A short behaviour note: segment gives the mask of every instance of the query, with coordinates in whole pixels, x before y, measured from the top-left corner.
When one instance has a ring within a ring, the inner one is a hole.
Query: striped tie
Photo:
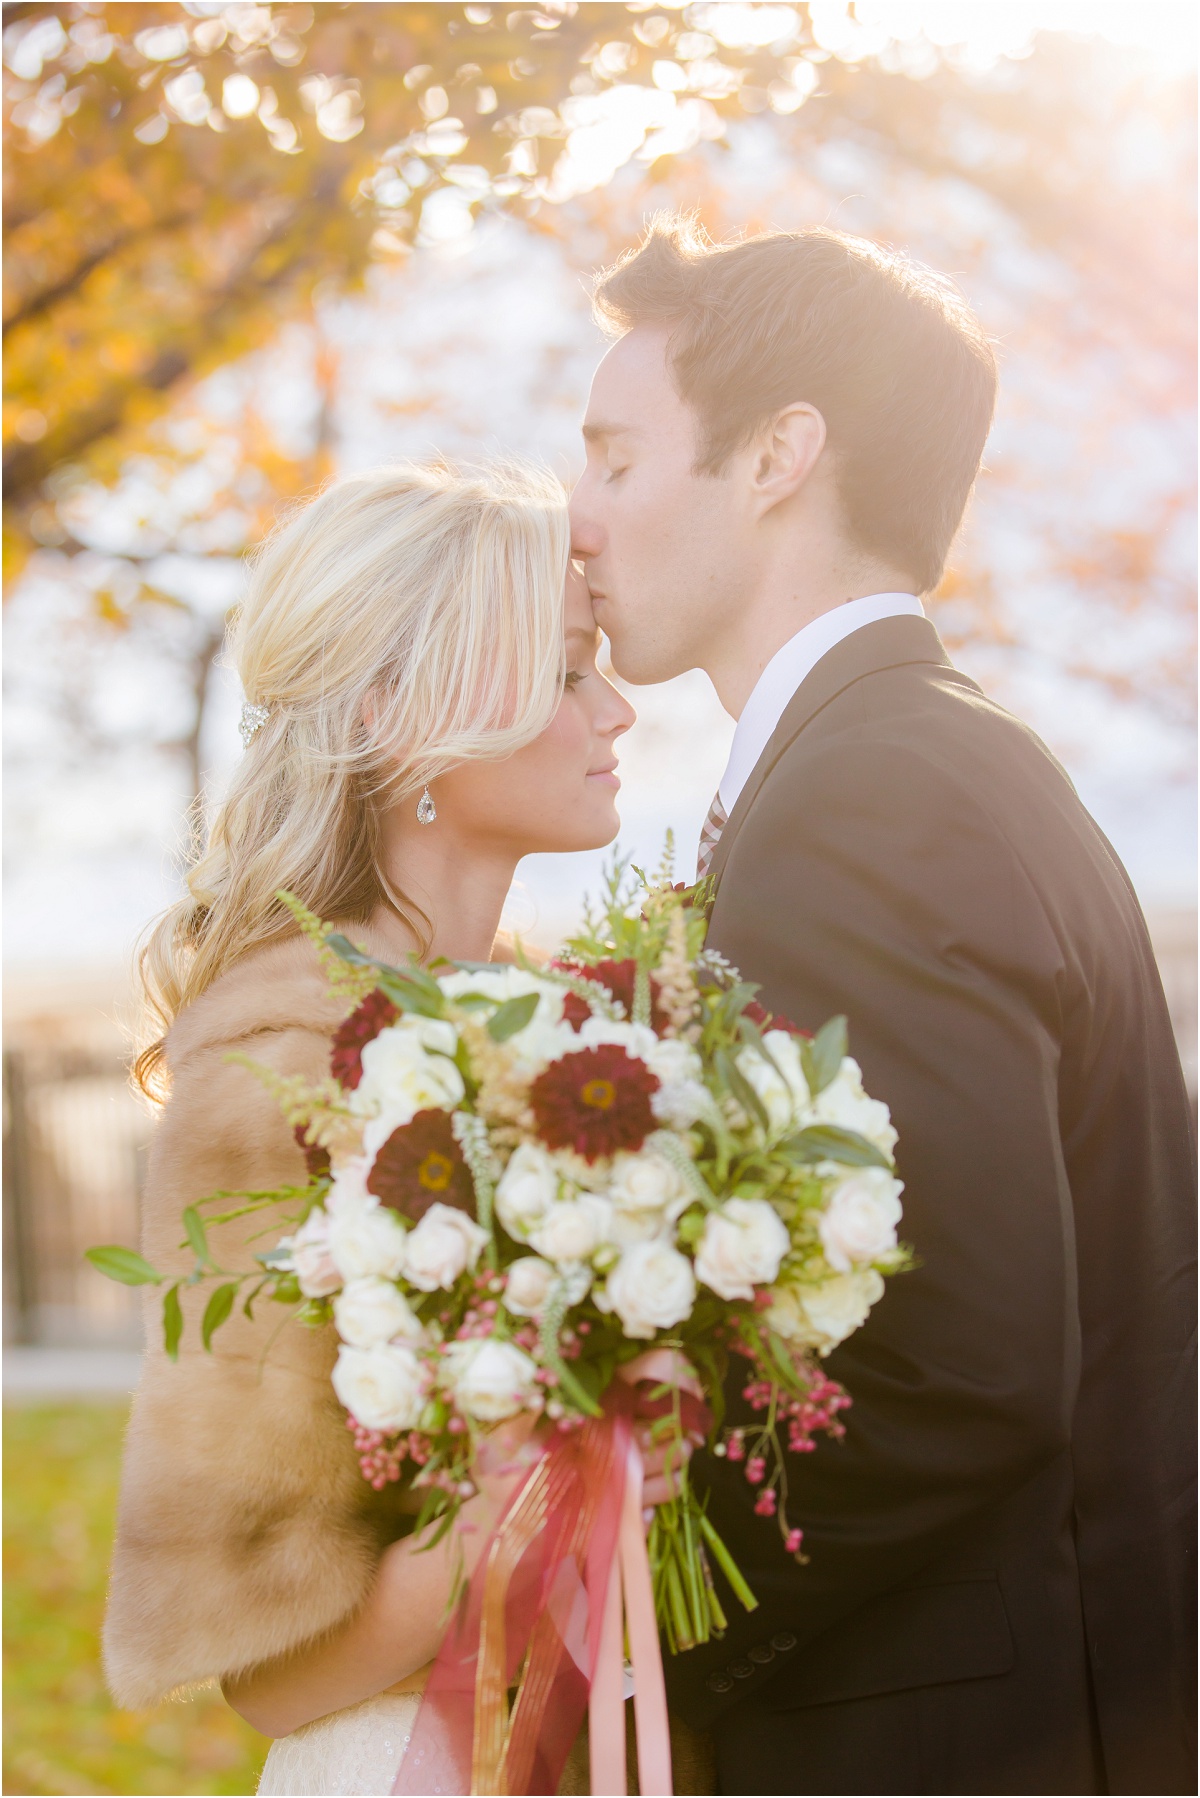
[[[709,872],[717,844],[728,817],[718,791],[714,797],[706,818],[701,835],[697,861],[697,881],[705,879]]]

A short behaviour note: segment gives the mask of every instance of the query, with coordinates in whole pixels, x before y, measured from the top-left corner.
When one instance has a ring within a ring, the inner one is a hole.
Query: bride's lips
[[[616,772],[617,764],[614,762],[604,767],[589,771],[587,778],[612,787],[617,790],[620,786],[620,779]]]

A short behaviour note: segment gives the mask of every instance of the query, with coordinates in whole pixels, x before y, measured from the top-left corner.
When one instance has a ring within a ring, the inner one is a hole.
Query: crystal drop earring
[[[417,804],[416,811],[416,817],[420,823],[426,825],[431,824],[436,820],[437,812],[434,801],[427,785]]]

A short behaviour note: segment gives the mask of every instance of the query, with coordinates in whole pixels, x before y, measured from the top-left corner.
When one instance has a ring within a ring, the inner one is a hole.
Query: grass
[[[3,1791],[12,1794],[253,1794],[267,1745],[213,1693],[135,1713],[117,1711],[106,1693],[100,1662],[99,1641],[112,1536],[126,1404],[76,1403],[8,1408],[4,1417],[5,1734]]]

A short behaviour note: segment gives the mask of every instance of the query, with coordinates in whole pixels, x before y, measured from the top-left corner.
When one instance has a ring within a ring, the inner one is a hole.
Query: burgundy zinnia
[[[656,1126],[650,1099],[661,1083],[644,1062],[628,1055],[620,1045],[607,1044],[571,1052],[548,1066],[530,1087],[530,1100],[541,1140],[551,1148],[571,1148],[591,1162],[623,1150],[636,1151]]]
[[[399,1017],[399,1011],[382,990],[377,988],[369,994],[338,1028],[332,1038],[331,1071],[343,1088],[356,1089],[362,1077],[362,1051],[367,1044]]]
[[[386,1205],[417,1221],[436,1201],[474,1214],[474,1185],[460,1147],[453,1134],[449,1113],[433,1107],[417,1113],[409,1124],[396,1129],[379,1150],[367,1180],[367,1188]]]
[[[743,1014],[762,1030],[777,1029],[808,1038],[810,1034],[803,1031],[783,1014],[771,1013],[758,1000],[751,1000],[743,1009]]]
[[[567,961],[557,961],[551,964],[554,968],[601,985],[624,1006],[627,1017],[632,1019],[637,963],[631,958],[622,961],[604,960],[594,964],[584,964]],[[592,1014],[585,1001],[579,995],[569,992],[564,999],[563,1018],[576,1030]],[[651,1006],[651,1024],[657,1034],[662,1034],[670,1020],[658,1001],[658,983],[650,976]]]

